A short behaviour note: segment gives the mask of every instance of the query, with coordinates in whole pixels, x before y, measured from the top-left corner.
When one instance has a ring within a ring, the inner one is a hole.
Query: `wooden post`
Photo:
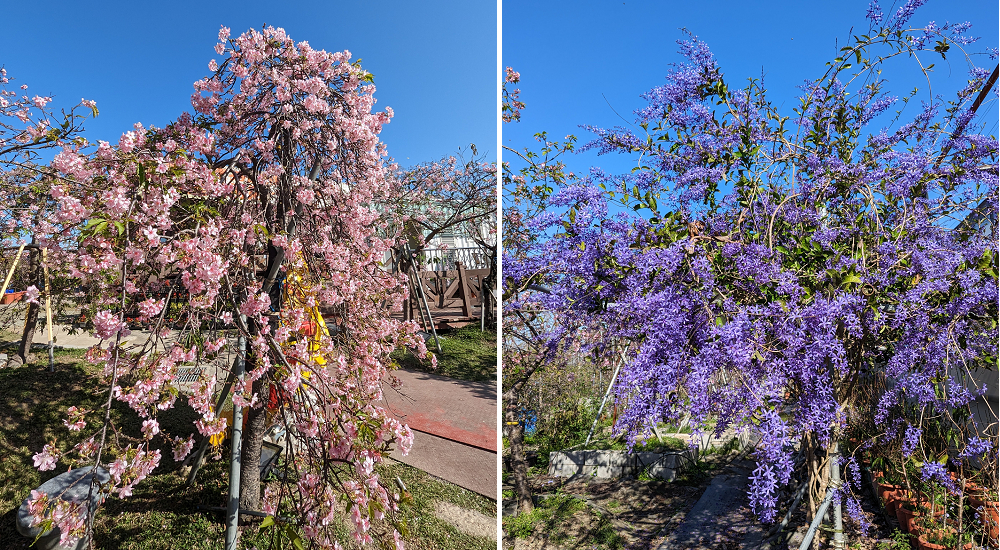
[[[472,301],[470,289],[470,283],[465,268],[461,262],[456,262],[456,266],[459,276],[459,281],[462,298],[462,306],[463,316],[471,318],[472,316]]]
[[[24,249],[26,245],[25,244],[21,244],[18,249],[10,269],[3,284],[3,286],[0,290],[0,298],[5,294],[11,279]]]
[[[47,262],[47,248],[42,248],[42,264],[44,276],[46,318],[48,330],[48,354],[49,358],[50,372],[54,372],[54,341],[51,308],[51,292],[48,267]]]

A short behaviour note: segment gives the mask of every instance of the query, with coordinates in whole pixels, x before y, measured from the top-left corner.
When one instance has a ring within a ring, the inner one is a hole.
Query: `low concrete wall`
[[[688,450],[678,452],[662,453],[644,452],[629,454],[625,451],[593,450],[582,450],[579,451],[550,452],[548,475],[558,477],[570,477],[574,475],[583,475],[606,479],[612,479],[630,476],[636,477],[645,470],[649,476],[672,482],[685,465],[693,460],[693,453]]]
[[[548,476],[569,477],[576,475],[582,475],[605,479],[612,479],[630,476],[637,477],[644,471],[651,477],[672,482],[684,468],[695,461],[696,453],[694,449],[688,448],[684,450],[664,453],[642,452],[629,454],[625,451],[597,450],[564,450],[550,453]],[[720,438],[713,437],[711,433],[702,435],[700,439],[695,438],[695,444],[700,449],[705,449],[724,446],[734,438],[738,440],[737,448],[741,450],[759,444],[759,436],[727,430]],[[671,434],[663,436],[681,439],[691,444],[693,438],[691,434]]]

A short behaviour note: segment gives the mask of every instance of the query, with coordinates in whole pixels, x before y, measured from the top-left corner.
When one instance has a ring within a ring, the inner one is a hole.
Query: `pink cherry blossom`
[[[159,411],[171,408],[177,398],[179,368],[214,360],[233,347],[233,336],[208,333],[222,325],[242,332],[255,323],[257,330],[247,343],[255,358],[230,398],[236,406],[263,407],[270,396],[253,391],[262,384],[280,393],[281,413],[306,448],[289,461],[292,499],[304,535],[317,547],[335,547],[337,515],[351,509],[358,542],[390,544],[391,524],[400,517],[388,483],[374,474],[394,444],[407,453],[414,437],[411,431],[378,406],[392,350],[406,345],[422,356],[427,353],[416,324],[392,319],[385,309],[406,299],[407,279],[382,269],[387,252],[403,241],[401,214],[381,206],[405,199],[379,133],[392,117],[392,110],[375,111],[375,88],[348,52],[326,52],[305,42],[293,42],[283,29],[268,27],[231,38],[223,26],[210,75],[194,83],[191,114],[184,113],[161,129],[136,125],[114,145],[101,141],[92,153],[74,145],[61,151],[52,165],[58,176],[49,197],[57,207],[48,232],[69,245],[59,254],[67,274],[94,292],[94,332],[105,342],[86,353],[107,378],[113,398],[130,406],[142,419],[143,442],[108,441],[106,449],[112,481],[108,491],[125,498],[160,462],[152,440],[160,433]],[[206,438],[228,429],[214,405],[229,361],[222,361],[218,379],[215,366],[183,394],[197,414],[193,427]],[[279,320],[268,320],[273,299],[261,289],[262,271],[277,248],[285,258],[278,271],[286,280]],[[114,346],[115,336],[126,333],[125,317],[137,314],[141,323],[164,321],[146,345]],[[190,455],[194,437],[169,437],[175,461]],[[54,448],[35,455],[38,466],[55,467]],[[315,310],[337,313],[326,321],[328,331],[317,331]],[[94,456],[93,438],[76,446],[81,455]],[[265,491],[262,508],[275,511],[280,504]],[[331,477],[330,457],[350,467]],[[71,428],[84,420],[82,412],[66,421]],[[301,337],[308,325],[316,340]]]
[[[154,419],[148,419],[143,422],[141,430],[144,435],[145,439],[151,439],[155,435],[159,433],[159,426],[158,422]]]
[[[57,448],[51,444],[46,444],[42,452],[33,455],[34,465],[39,471],[45,471],[54,469],[60,454]]]
[[[174,438],[173,443],[173,457],[175,461],[181,461],[185,459],[192,449],[194,445],[194,438],[190,436],[185,440],[179,437]]]
[[[110,339],[116,334],[123,330],[125,325],[119,317],[109,311],[105,310],[96,314],[94,318],[94,323],[97,336],[104,340]]]
[[[162,310],[165,304],[165,299],[156,299],[150,298],[139,303],[139,308],[140,314],[147,318],[151,318],[159,314]]]
[[[38,298],[40,297],[40,292],[34,284],[26,288],[24,296],[25,301],[30,303],[39,304]]]

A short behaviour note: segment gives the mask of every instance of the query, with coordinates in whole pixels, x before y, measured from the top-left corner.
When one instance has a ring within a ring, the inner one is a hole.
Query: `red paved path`
[[[398,391],[386,387],[384,400],[388,410],[412,429],[497,453],[497,394],[495,384],[463,381],[415,371],[399,369],[391,372],[403,382]]]
[[[397,370],[392,373],[402,381],[402,386],[397,390],[386,387],[384,400],[386,408],[415,432],[413,448],[405,458],[394,450],[392,458],[450,482],[493,499],[497,500],[497,393],[495,384],[470,382],[409,370]]]

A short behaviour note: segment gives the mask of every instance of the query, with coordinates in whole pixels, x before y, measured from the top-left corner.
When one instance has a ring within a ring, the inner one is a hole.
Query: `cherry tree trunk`
[[[259,467],[266,426],[266,420],[265,416],[267,411],[265,407],[257,408],[249,407],[245,416],[246,422],[243,434],[241,457],[243,468],[240,483],[240,509],[260,511],[260,478]],[[264,380],[258,380],[253,383],[253,392],[259,395],[263,390]]]
[[[34,333],[36,329],[40,305],[37,303],[30,303],[28,307],[27,315],[20,343],[18,349],[18,354],[26,365],[29,361],[29,357],[33,340]],[[28,280],[33,282],[39,288],[40,271],[38,257],[39,252],[37,248],[30,249],[29,264],[29,275]]]

